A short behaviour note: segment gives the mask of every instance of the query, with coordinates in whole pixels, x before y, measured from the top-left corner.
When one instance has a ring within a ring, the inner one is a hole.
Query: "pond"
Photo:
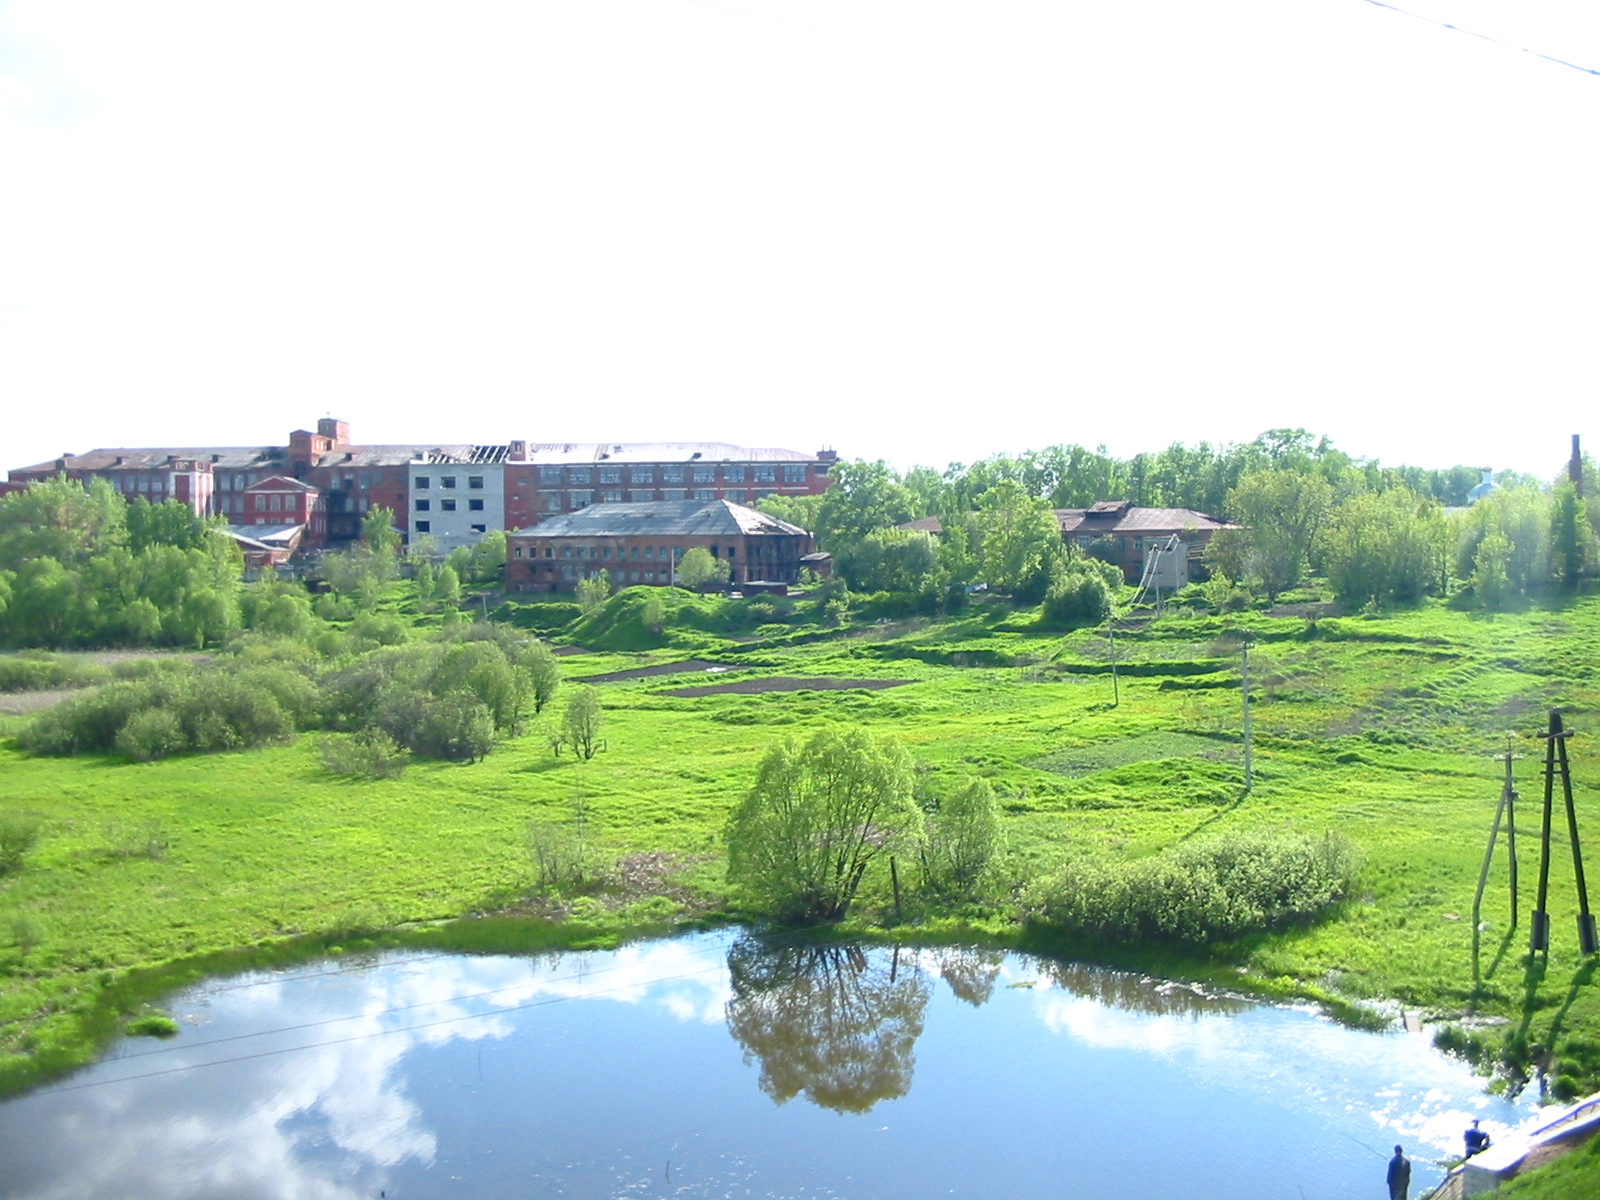
[[[599,951],[516,957],[392,952],[208,982],[173,998],[182,1033],[168,1042],[125,1038],[96,1066],[0,1106],[0,1197],[315,1199],[544,1197],[983,1198],[1183,1196],[1188,1200],[1383,1196],[1384,1157],[1398,1140],[1415,1159],[1413,1197],[1426,1192],[1472,1116],[1494,1134],[1535,1120],[1535,1101],[1489,1097],[1467,1067],[1433,1050],[1426,1035],[1353,1031],[1304,1008],[1273,1006],[1116,971],[993,951],[799,946],[726,930]]]

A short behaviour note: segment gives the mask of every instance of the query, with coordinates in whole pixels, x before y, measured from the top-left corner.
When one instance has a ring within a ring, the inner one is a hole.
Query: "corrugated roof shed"
[[[630,503],[601,503],[541,521],[537,526],[517,532],[540,537],[614,537],[776,535],[807,536],[803,529],[756,510],[722,500],[689,500]]]

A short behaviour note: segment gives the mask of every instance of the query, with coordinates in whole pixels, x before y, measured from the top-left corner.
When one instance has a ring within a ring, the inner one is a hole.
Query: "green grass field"
[[[1560,609],[1484,618],[1434,606],[1375,619],[1248,618],[1255,631],[1255,790],[1243,797],[1237,657],[1217,642],[1229,620],[1172,615],[1118,637],[1121,703],[1114,706],[1104,631],[1033,632],[1027,617],[981,606],[958,618],[847,630],[799,645],[700,640],[731,671],[604,683],[606,750],[590,762],[554,756],[538,731],[505,743],[477,765],[415,764],[400,781],[350,782],[324,773],[311,734],[287,747],[137,765],[114,758],[34,759],[0,748],[0,808],[42,817],[45,835],[22,871],[0,878],[0,1090],[90,1058],[97,1043],[169,982],[236,961],[211,955],[313,953],[363,930],[514,908],[531,887],[523,834],[531,818],[563,818],[580,797],[608,851],[670,851],[704,911],[722,905],[721,824],[768,744],[829,722],[898,736],[924,765],[933,790],[975,773],[991,779],[1005,805],[1011,882],[1021,883],[1071,854],[1141,855],[1231,826],[1344,832],[1364,853],[1362,893],[1324,923],[1218,948],[1206,959],[1134,947],[1070,947],[1078,953],[1244,983],[1270,993],[1396,1005],[1442,1018],[1474,1014],[1510,1018],[1475,1035],[1532,1063],[1549,1051],[1563,1090],[1600,1087],[1600,990],[1576,953],[1574,884],[1563,826],[1552,871],[1552,954],[1529,970],[1524,952],[1536,870],[1537,732],[1549,704],[1569,705],[1577,800],[1591,871],[1600,872],[1599,598]],[[1521,802],[1522,926],[1508,939],[1505,858],[1493,869],[1476,976],[1470,909],[1508,733],[1514,734]],[[802,691],[675,698],[665,689],[772,676],[911,681],[887,690]],[[893,936],[951,936],[962,927],[999,940],[1030,938],[1010,906],[923,916]],[[578,932],[671,920],[675,902],[661,897],[605,914],[594,899],[577,901]],[[568,676],[584,676],[689,657],[668,649],[563,657]],[[865,926],[889,920],[886,888],[876,882],[857,918]],[[141,854],[156,819],[165,854]]]

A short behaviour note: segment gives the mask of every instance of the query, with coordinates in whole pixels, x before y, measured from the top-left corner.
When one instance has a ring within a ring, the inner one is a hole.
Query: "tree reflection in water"
[[[902,1097],[910,1088],[914,1067],[914,1044],[921,1032],[931,989],[927,977],[915,965],[915,952],[868,951],[853,945],[780,945],[747,936],[730,947],[728,962],[733,995],[727,1005],[728,1026],[750,1061],[760,1060],[760,1088],[780,1104],[803,1092],[815,1104],[841,1112],[864,1113],[881,1100]]]
[[[942,948],[936,952],[935,961],[940,975],[956,997],[974,1007],[980,1007],[992,997],[994,986],[1006,954],[1002,950],[970,948]]]
[[[1081,998],[1093,1000],[1107,1007],[1152,1016],[1185,1016],[1196,1018],[1203,1016],[1237,1014],[1254,1006],[1243,998],[1205,991],[1193,985],[1079,963],[1037,959],[1033,965],[1059,988]]]

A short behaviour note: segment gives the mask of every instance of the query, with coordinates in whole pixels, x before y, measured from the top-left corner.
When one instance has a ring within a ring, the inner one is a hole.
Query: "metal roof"
[[[688,500],[598,504],[542,521],[538,525],[518,531],[513,536],[602,538],[607,537],[779,535],[808,536],[805,530],[769,515],[725,500]]]
[[[613,443],[531,443],[527,446],[528,462],[533,465],[616,463],[625,464],[641,463],[748,462],[812,462],[820,456],[786,449],[745,447],[719,442]]]
[[[1227,523],[1201,513],[1183,508],[1154,508],[1134,507],[1121,502],[1102,502],[1088,509],[1054,509],[1062,533],[1108,534],[1141,533],[1180,533],[1186,530],[1208,531],[1230,527]]]
[[[160,470],[169,468],[169,459],[193,460],[228,469],[242,469],[277,466],[287,459],[287,449],[283,447],[216,447],[168,448],[98,448],[80,455],[65,455],[67,469],[93,471],[117,469],[134,470]],[[56,459],[16,469],[20,473],[52,473],[58,470]]]
[[[283,475],[273,475],[247,487],[246,492],[298,491],[305,492],[317,492],[319,489],[302,481]]]

